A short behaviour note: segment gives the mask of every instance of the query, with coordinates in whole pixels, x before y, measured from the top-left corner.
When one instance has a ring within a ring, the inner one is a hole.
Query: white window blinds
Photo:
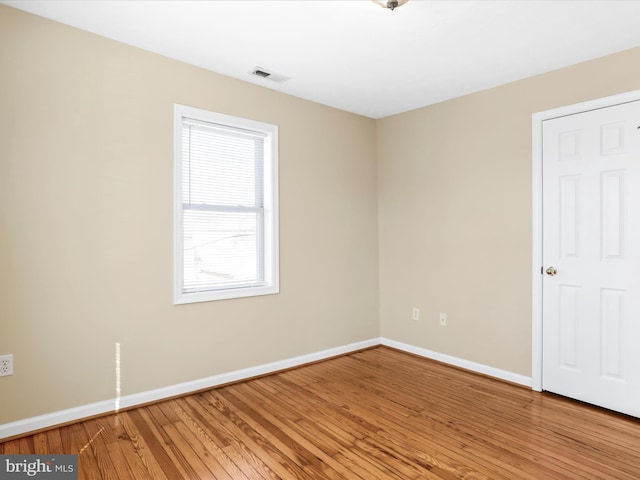
[[[180,122],[179,174],[180,178],[179,228],[181,232],[181,252],[176,252],[180,257],[182,279],[180,289],[182,295],[196,293],[267,286],[273,282],[265,267],[273,264],[273,260],[265,261],[265,246],[274,242],[265,240],[265,231],[272,232],[274,227],[265,227],[265,197],[265,141],[268,137],[267,133],[203,120],[181,115]]]

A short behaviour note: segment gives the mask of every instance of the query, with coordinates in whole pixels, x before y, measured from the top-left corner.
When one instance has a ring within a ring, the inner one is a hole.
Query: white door
[[[543,358],[542,389],[624,413],[640,417],[640,100],[543,121],[543,296],[542,319]]]

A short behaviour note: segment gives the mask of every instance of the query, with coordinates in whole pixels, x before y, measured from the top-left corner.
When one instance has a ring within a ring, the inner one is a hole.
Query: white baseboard
[[[435,360],[471,371],[525,386],[532,387],[532,378],[492,367],[436,352],[385,338],[380,338],[380,344],[392,347],[410,353]]]
[[[98,415],[116,412],[120,409],[132,407],[226,384],[280,371],[379,345],[384,345],[486,375],[529,387],[532,387],[532,378],[528,377],[407,344],[384,338],[375,338],[367,340],[270,363],[152,390],[124,396],[118,399],[107,400],[0,425],[0,440]]]
[[[255,377],[353,352],[362,349],[380,345],[380,338],[367,340],[296,357],[187,382],[139,393],[124,396],[118,399],[113,399],[80,406],[52,413],[0,425],[0,439],[7,438],[102,414],[115,412],[121,409],[156,401]]]

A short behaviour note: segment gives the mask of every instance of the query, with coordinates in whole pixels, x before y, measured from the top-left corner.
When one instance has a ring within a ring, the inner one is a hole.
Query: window
[[[174,106],[175,149],[175,304],[279,293],[278,259],[278,190],[277,186],[278,134],[277,126],[179,105]]]

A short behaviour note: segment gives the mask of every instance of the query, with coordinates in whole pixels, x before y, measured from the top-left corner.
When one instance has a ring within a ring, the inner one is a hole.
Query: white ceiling
[[[640,1],[554,0],[447,1],[412,0],[394,11],[386,10],[367,0],[314,0],[104,1],[36,1],[1,1],[14,7],[220,73],[289,94],[373,118],[379,118],[417,108],[640,45]],[[291,78],[282,84],[249,75],[255,66]]]

